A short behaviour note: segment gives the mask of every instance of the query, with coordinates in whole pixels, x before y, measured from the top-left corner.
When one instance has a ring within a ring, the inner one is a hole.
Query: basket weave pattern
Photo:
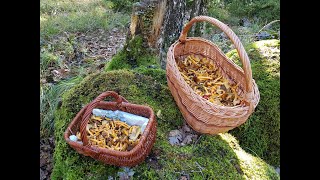
[[[142,162],[147,156],[150,152],[155,142],[156,136],[157,124],[153,110],[149,107],[135,104],[128,103],[126,99],[116,93],[112,91],[107,91],[100,95],[90,103],[80,110],[76,116],[69,125],[64,134],[64,137],[68,144],[79,153],[84,155],[89,156],[106,164],[109,164],[117,166],[134,166]],[[88,142],[86,130],[86,126],[90,118],[93,108],[98,108],[108,110],[119,110],[149,118],[149,122],[145,129],[139,142],[132,150],[128,151],[124,151],[109,150],[109,149],[91,146]],[[83,145],[76,142],[70,141],[69,136],[73,134],[80,130],[81,134]],[[110,96],[114,97],[117,100],[114,102],[108,102],[102,101],[104,98]]]
[[[205,16],[197,16],[190,21],[184,28],[178,41],[171,45],[167,54],[167,67],[166,65],[168,85],[171,92],[175,100],[187,123],[195,130],[202,133],[211,134],[215,134],[228,131],[244,123],[251,114],[259,102],[260,96],[258,88],[255,82],[252,78],[252,73],[248,56],[239,39],[228,26],[213,18]],[[239,83],[239,92],[240,96],[244,97],[245,105],[230,107],[217,105],[212,103],[198,95],[193,90],[184,80],[178,69],[175,59],[182,59],[193,54],[201,57],[205,57],[214,62],[217,67],[221,70],[222,76],[235,83]],[[212,42],[198,37],[187,37],[185,36],[194,22],[206,21],[220,28],[231,40],[235,46],[239,54],[243,69],[227,58],[223,52]]]

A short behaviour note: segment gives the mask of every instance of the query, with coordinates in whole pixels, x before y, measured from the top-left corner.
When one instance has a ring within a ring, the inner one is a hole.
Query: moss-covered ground
[[[253,114],[249,118],[246,123],[229,132],[239,139],[240,146],[247,151],[260,157],[270,164],[276,166],[280,166],[280,48],[280,40],[264,40],[255,42],[246,47],[249,57],[251,61],[251,65],[253,76],[258,86],[260,93],[260,101]],[[239,58],[235,50],[228,52],[227,55],[239,63]]]
[[[178,179],[182,176],[188,176],[192,179],[279,179],[279,176],[270,164],[275,165],[279,164],[279,133],[280,129],[279,108],[279,55],[277,50],[279,42],[255,42],[246,49],[251,60],[253,76],[257,83],[261,94],[261,99],[255,111],[245,124],[227,133],[223,133],[215,136],[209,135],[202,135],[195,143],[184,146],[171,146],[167,139],[169,131],[176,129],[183,125],[183,118],[172,97],[166,83],[165,70],[139,65],[135,69],[132,65],[107,67],[106,72],[96,73],[86,77],[82,82],[63,95],[62,105],[56,113],[55,124],[55,130],[56,146],[54,156],[54,168],[51,179],[107,179],[112,177],[118,179],[118,173],[123,168],[103,164],[91,158],[79,154],[71,148],[63,139],[63,133],[72,119],[81,108],[92,100],[103,91],[111,90],[119,93],[132,103],[149,105],[157,115],[158,126],[156,142],[150,154],[143,163],[131,169],[135,172],[132,179]],[[236,54],[232,50],[228,55],[237,61]],[[120,52],[117,56],[122,56]]]
[[[228,133],[221,134],[216,136],[202,135],[196,144],[188,145],[181,147],[171,146],[167,140],[167,136],[169,131],[177,128],[183,124],[183,119],[165,83],[158,81],[150,76],[128,70],[114,70],[114,71],[99,73],[88,76],[78,85],[65,94],[63,98],[62,107],[56,112],[55,127],[56,147],[54,156],[55,164],[51,179],[106,179],[110,176],[117,177],[117,172],[121,171],[121,168],[109,165],[105,165],[88,157],[81,155],[69,147],[63,138],[63,133],[70,121],[81,108],[85,104],[89,102],[100,93],[107,90],[112,90],[117,92],[123,96],[130,102],[138,104],[145,104],[151,106],[155,112],[160,112],[157,117],[158,125],[157,137],[156,142],[149,157],[141,164],[131,169],[135,172],[133,179],[178,179],[182,174],[187,174],[193,179],[278,179],[279,177],[272,167],[259,158],[246,152],[240,148],[236,139]],[[160,70],[157,74],[165,78],[165,72]]]

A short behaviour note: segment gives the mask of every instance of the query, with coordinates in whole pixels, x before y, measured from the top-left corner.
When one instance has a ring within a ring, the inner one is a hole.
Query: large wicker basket
[[[117,166],[134,166],[142,162],[147,156],[150,152],[152,148],[155,141],[157,124],[153,110],[150,107],[128,103],[123,97],[112,91],[108,91],[101,94],[95,99],[90,103],[80,110],[80,111],[72,121],[68,127],[65,132],[64,137],[68,144],[74,149],[81,154],[88,156],[105,163]],[[86,134],[86,125],[87,125],[92,112],[93,108],[99,108],[107,110],[119,110],[149,118],[149,121],[141,137],[139,142],[132,150],[123,152],[124,151],[109,150],[109,149],[91,146],[88,144],[88,140]],[[77,131],[81,131],[81,137],[83,144],[69,140],[69,136],[73,134],[74,136]],[[116,101],[114,102],[109,102],[101,101],[109,96],[115,97]]]
[[[251,114],[259,102],[260,96],[257,85],[252,78],[252,73],[249,59],[247,54],[240,41],[233,31],[226,25],[218,20],[207,16],[196,16],[188,23],[187,23],[180,35],[179,40],[172,44],[168,50],[167,57],[167,66],[166,64],[168,86],[186,122],[195,130],[201,133],[208,134],[216,134],[230,130],[244,123]],[[191,54],[197,55],[201,57],[205,57],[214,62],[222,71],[222,75],[226,78],[238,84],[240,96],[244,97],[245,105],[239,105],[231,107],[217,105],[212,103],[195,93],[191,87],[185,82],[178,69],[175,59],[182,59]],[[223,52],[213,43],[205,39],[197,37],[186,37],[189,30],[194,22],[207,21],[221,29],[231,40],[235,46],[240,57],[243,69],[227,58]]]

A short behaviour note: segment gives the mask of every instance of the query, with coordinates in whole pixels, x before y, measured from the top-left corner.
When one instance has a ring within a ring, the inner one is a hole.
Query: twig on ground
[[[222,163],[219,159],[214,156],[212,157],[219,161],[219,162],[222,166]]]
[[[203,178],[204,178],[204,177],[202,170],[205,169],[201,166],[200,166],[198,162],[195,162],[196,165],[200,171]]]
[[[247,147],[242,147],[249,150],[254,153],[257,157],[262,158],[258,156],[258,154],[249,148]]]
[[[195,146],[202,136],[201,134],[198,139],[197,139],[193,145],[194,146]]]
[[[277,22],[281,21],[279,20],[273,20],[275,21],[271,21],[271,22],[267,24],[259,30],[256,34],[259,34],[265,27],[269,26],[274,23]]]

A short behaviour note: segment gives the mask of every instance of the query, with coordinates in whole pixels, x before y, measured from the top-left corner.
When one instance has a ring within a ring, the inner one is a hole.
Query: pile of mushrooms
[[[124,122],[119,120],[112,120],[108,118],[96,116],[92,115],[86,127],[87,137],[90,145],[113,150],[124,151],[129,151],[135,147],[138,143],[142,135],[140,126],[130,126]],[[76,137],[81,140],[81,136],[80,132],[77,132]]]
[[[223,106],[234,106],[239,105],[243,103],[243,98],[238,95],[237,90],[239,84],[234,84],[236,83],[231,84],[228,80],[221,75],[221,70],[215,65],[213,61],[209,60],[206,58],[200,58],[193,55],[189,55],[184,59],[176,59],[179,71],[188,85],[199,95],[212,103]]]

